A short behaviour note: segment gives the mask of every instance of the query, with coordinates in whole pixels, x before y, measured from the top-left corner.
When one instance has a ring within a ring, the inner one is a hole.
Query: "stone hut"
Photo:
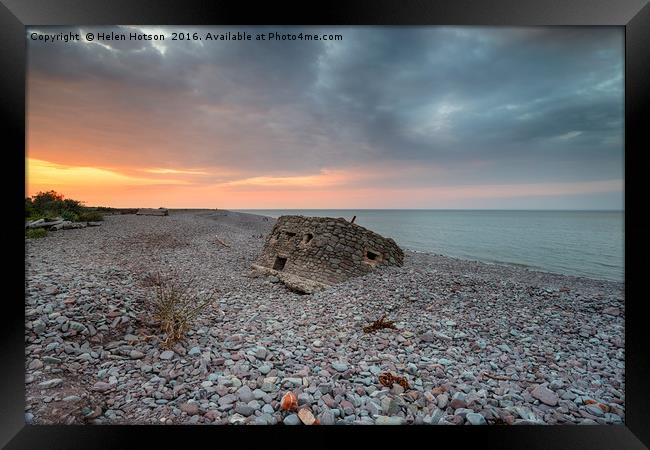
[[[311,293],[356,276],[364,275],[378,267],[403,264],[403,252],[393,239],[383,237],[363,227],[340,218],[293,216],[282,216],[277,221],[272,231],[266,240],[262,253],[253,265],[253,269],[268,275],[274,275],[292,290],[303,293]]]

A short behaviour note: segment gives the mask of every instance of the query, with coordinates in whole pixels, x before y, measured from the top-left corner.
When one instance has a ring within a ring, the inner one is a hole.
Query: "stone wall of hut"
[[[328,284],[340,282],[352,277],[363,275],[378,267],[392,265],[402,266],[404,253],[392,239],[386,238],[363,227],[341,218],[333,218],[294,216],[282,216],[277,221],[264,246],[262,253],[255,264],[272,269]]]

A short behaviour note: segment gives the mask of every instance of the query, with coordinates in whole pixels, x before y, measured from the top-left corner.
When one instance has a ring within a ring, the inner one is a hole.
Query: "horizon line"
[[[586,209],[566,208],[562,209],[550,208],[535,208],[531,209],[521,208],[237,208],[240,210],[258,210],[262,211],[267,210],[339,210],[348,210],[352,211],[357,210],[376,211],[387,210],[416,211],[420,210],[427,211],[435,210],[446,211],[452,211],[456,210],[463,211],[624,211],[624,209]],[[171,209],[193,209],[191,208],[168,208]]]
[[[165,209],[174,210],[218,210],[241,211],[329,211],[333,210],[344,211],[547,211],[551,212],[558,211],[572,211],[595,212],[625,212],[625,209],[595,209],[559,208],[485,208],[220,208],[198,207],[165,207]],[[97,206],[88,206],[98,208],[129,209],[152,208],[144,206],[140,207],[131,207],[103,206],[99,205]]]

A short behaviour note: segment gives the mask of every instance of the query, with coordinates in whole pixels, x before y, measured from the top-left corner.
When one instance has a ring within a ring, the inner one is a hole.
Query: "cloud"
[[[51,33],[65,31],[121,32],[142,31],[153,33],[179,31],[194,33],[237,31],[325,32],[343,34],[343,41],[227,41],[205,42],[179,41],[125,41],[54,43],[28,40],[28,151],[31,157],[62,163],[107,166],[197,177],[191,182],[249,184],[254,180],[267,182],[324,173],[349,172],[369,164],[386,167],[384,179],[396,186],[420,187],[424,179],[430,184],[573,183],[623,178],[623,33],[621,28],[594,27],[502,28],[466,27],[98,27],[87,28],[33,27],[27,32]],[[409,176],[409,167],[436,168],[430,175]],[[374,187],[377,178],[369,177],[358,183]],[[400,168],[402,174],[391,172],[391,166]]]
[[[187,183],[183,180],[171,179],[158,179],[130,176],[111,170],[93,167],[69,166],[63,165],[41,160],[33,159],[28,159],[26,164],[28,181],[41,185],[45,187],[50,186],[54,188],[81,187],[81,186],[92,185],[96,187],[112,187],[118,185],[132,186],[145,185],[152,185],[173,184],[178,185]]]
[[[158,168],[153,168],[151,169],[145,169],[144,171],[149,173],[160,174],[178,174],[199,175],[205,175],[209,174],[209,172],[197,170],[180,169]]]

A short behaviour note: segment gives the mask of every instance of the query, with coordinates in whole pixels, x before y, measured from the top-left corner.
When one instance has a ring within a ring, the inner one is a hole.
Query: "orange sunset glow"
[[[614,50],[619,43],[620,34],[602,34],[602,45],[591,53],[578,42],[575,49],[563,43],[564,56],[581,59],[574,65],[547,63],[539,76],[525,68],[527,76],[502,85],[499,79],[526,66],[558,43],[551,34],[536,41],[519,29],[502,35],[488,30],[442,29],[438,30],[415,29],[410,33],[399,32],[402,39],[412,39],[413,54],[400,58],[392,51],[391,42],[380,29],[350,29],[347,41],[332,43],[236,43],[208,48],[203,43],[173,42],[57,42],[29,41],[26,196],[51,189],[90,205],[121,207],[226,208],[620,208],[622,204],[622,59]],[[489,60],[458,50],[477,45],[487,54],[500,55],[503,67],[493,67],[477,78]],[[380,63],[388,69],[379,73],[371,68]],[[462,77],[456,76],[458,64],[466,69]],[[553,89],[542,88],[553,81]]]

